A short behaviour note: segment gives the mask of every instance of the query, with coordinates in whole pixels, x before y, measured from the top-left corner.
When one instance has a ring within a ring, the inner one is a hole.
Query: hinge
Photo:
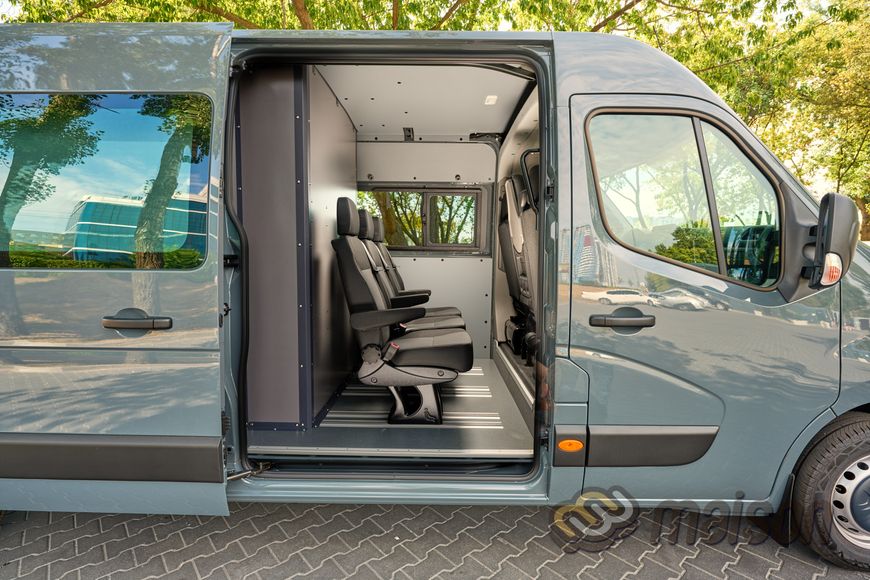
[[[239,267],[240,263],[240,259],[238,255],[234,254],[226,254],[223,259],[224,263],[224,267],[231,268],[235,268]]]
[[[271,463],[265,462],[259,462],[256,469],[251,469],[236,473],[228,474],[227,481],[234,481],[244,479],[250,477],[259,475],[268,470],[272,467]]]
[[[548,185],[546,188],[546,197],[548,201],[550,201],[554,200],[555,196],[555,186],[553,185]]]
[[[543,427],[540,431],[539,436],[541,443],[543,447],[549,448],[550,438],[550,432],[549,428]]]

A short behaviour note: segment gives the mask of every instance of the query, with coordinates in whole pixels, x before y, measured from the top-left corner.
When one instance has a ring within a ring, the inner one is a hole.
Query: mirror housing
[[[823,198],[820,205],[819,220],[816,229],[816,239],[814,259],[809,274],[809,286],[814,289],[818,289],[830,286],[838,282],[847,273],[855,253],[860,231],[860,215],[854,200],[844,195],[829,192]]]

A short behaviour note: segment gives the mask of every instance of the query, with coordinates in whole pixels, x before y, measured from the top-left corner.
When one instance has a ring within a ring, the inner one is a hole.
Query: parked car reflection
[[[602,304],[612,304],[627,305],[642,304],[653,305],[654,301],[650,296],[643,294],[639,291],[630,289],[610,289],[612,290],[590,291],[582,291],[582,297],[591,300],[596,300]]]

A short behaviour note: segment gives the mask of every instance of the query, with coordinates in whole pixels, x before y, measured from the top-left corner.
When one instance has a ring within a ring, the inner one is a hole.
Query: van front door
[[[221,266],[219,191],[230,38],[229,25],[73,25],[7,25],[0,38],[0,370],[0,509],[208,514],[227,514],[223,442],[218,280]]]
[[[815,221],[811,204],[791,177],[731,113],[708,102],[690,98],[647,95],[575,95],[571,98],[573,213],[572,235],[570,357],[589,374],[589,438],[584,490],[620,485],[631,495],[648,503],[659,498],[764,500],[772,496],[782,460],[802,431],[837,399],[839,378],[839,289],[834,287],[790,301],[783,280],[799,278],[803,259],[793,246],[796,230]]]

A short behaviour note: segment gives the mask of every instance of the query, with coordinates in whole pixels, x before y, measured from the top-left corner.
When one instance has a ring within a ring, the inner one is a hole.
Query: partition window
[[[476,190],[439,190],[435,191],[403,190],[388,190],[360,191],[357,198],[358,206],[381,218],[384,226],[384,239],[390,248],[396,250],[423,250],[463,252],[477,252],[480,247],[480,192]]]

